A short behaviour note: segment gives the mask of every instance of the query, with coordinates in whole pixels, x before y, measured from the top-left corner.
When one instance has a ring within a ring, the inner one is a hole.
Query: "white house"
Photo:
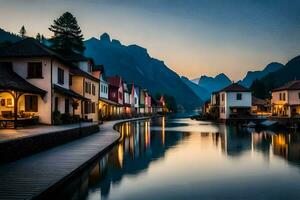
[[[224,119],[224,120],[236,117],[241,117],[249,115],[251,110],[252,102],[252,95],[250,90],[236,83],[234,83],[226,87],[218,92],[220,97],[220,104],[219,108],[220,114],[220,119]]]
[[[300,116],[300,80],[296,80],[287,83],[281,87],[272,90],[272,95],[271,106],[272,116],[281,117],[286,117],[290,118],[291,117]]]
[[[37,41],[31,38],[27,38],[16,43],[0,51],[0,62],[10,63],[13,73],[17,74],[23,81],[24,79],[26,85],[29,84],[45,92],[45,95],[36,95],[24,90],[19,92],[20,96],[17,98],[10,100],[11,96],[11,92],[7,90],[2,92],[0,98],[1,104],[0,108],[1,114],[8,112],[14,112],[14,116],[39,116],[39,123],[49,124],[53,124],[53,112],[58,111],[62,114],[70,114],[73,108],[71,104],[75,101],[80,101],[86,98],[70,89],[70,70],[74,67],[73,63],[66,61],[63,57]],[[17,105],[16,110],[11,111],[13,104]]]

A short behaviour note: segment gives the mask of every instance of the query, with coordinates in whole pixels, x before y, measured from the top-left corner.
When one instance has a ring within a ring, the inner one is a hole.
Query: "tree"
[[[24,26],[25,25],[23,25],[20,30],[19,33],[19,35],[23,38],[27,37],[26,36],[27,31],[26,30]]]
[[[268,90],[265,85],[261,80],[257,79],[254,81],[253,82],[250,88],[250,89],[253,93],[253,95],[259,98],[263,98],[263,99],[268,97],[269,96],[268,91]]]
[[[53,38],[51,39],[52,43],[52,48],[58,51],[63,53],[67,53],[71,51],[74,51],[82,54],[85,48],[83,42],[83,36],[80,28],[75,17],[69,12],[65,12],[64,14],[54,21],[53,25],[50,26],[49,30],[53,32],[54,34]]]

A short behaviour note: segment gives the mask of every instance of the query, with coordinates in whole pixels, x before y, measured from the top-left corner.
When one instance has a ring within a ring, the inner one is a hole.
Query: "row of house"
[[[234,83],[224,88],[219,91],[212,93],[210,101],[209,101],[204,105],[203,112],[210,115],[212,118],[217,119],[225,120],[237,118],[243,118],[259,116],[264,116],[274,118],[295,118],[300,117],[300,80],[295,80],[285,84],[281,87],[271,90],[272,98],[270,99],[260,99],[252,95],[251,91],[249,89],[242,86],[237,83]]]
[[[8,47],[0,50],[0,127],[6,127],[11,123],[15,128],[17,124],[36,122],[47,124],[54,124],[66,121],[70,123],[76,118],[91,121],[98,121],[104,118],[126,114],[150,113],[162,111],[163,97],[160,102],[153,99],[149,93],[145,90],[132,83],[128,84],[123,81],[121,77],[105,77],[104,66],[99,66],[94,64],[93,60],[71,51],[67,54],[59,54],[51,49],[32,38],[27,38],[19,42],[15,43]]]

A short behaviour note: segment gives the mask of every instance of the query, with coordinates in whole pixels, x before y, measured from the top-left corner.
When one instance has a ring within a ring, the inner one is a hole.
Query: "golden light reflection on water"
[[[112,198],[122,194],[122,191],[137,193],[139,191],[147,190],[150,183],[157,190],[165,187],[170,184],[180,184],[179,180],[191,182],[196,182],[201,185],[208,181],[222,180],[230,180],[244,176],[246,172],[256,175],[264,174],[266,169],[265,167],[266,163],[278,167],[283,165],[275,158],[283,158],[289,162],[294,163],[299,162],[300,156],[300,136],[296,134],[274,133],[267,131],[254,132],[256,130],[246,130],[222,125],[208,124],[187,120],[179,120],[169,121],[165,118],[159,118],[152,127],[150,120],[133,123],[128,123],[122,124],[119,128],[123,139],[105,156],[100,160],[90,172],[89,179],[89,188],[97,187],[100,194],[92,192],[89,198],[94,199],[96,194],[105,197],[109,196]],[[112,187],[113,183],[118,183],[118,187]],[[143,178],[138,178],[140,174],[143,174]],[[175,128],[180,131],[175,132]],[[274,160],[271,155],[275,156]]]

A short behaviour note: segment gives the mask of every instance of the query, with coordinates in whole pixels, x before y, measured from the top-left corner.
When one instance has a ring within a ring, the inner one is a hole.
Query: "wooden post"
[[[18,103],[17,93],[15,90],[13,94],[14,104],[14,127],[16,130],[17,126],[17,117]]]

